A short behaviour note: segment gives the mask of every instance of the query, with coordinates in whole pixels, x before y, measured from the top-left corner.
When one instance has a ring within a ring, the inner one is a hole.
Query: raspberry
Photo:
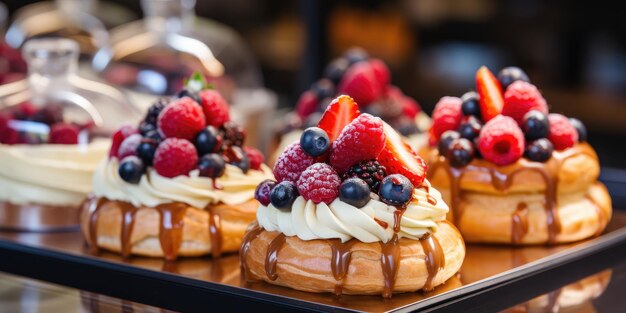
[[[402,100],[402,102],[403,114],[408,117],[414,120],[421,111],[421,107],[420,106],[413,98],[405,96]]]
[[[205,117],[200,106],[189,97],[183,97],[185,98],[176,99],[162,110],[158,117],[158,127],[161,133],[167,138],[171,137],[192,140],[196,135],[200,131],[205,127]]]
[[[390,83],[390,74],[389,69],[385,63],[382,60],[373,58],[368,61],[368,62],[371,67],[377,82],[378,82],[380,90],[384,90]]]
[[[361,114],[343,129],[339,136],[332,144],[330,159],[330,164],[334,166],[339,173],[343,173],[352,166],[360,161],[375,159],[381,152],[385,144],[385,136],[383,130],[383,123],[381,119],[368,114]]]
[[[570,147],[574,146],[578,139],[578,133],[576,129],[569,121],[566,117],[560,114],[553,114],[548,115],[549,124],[550,128],[549,130],[548,139],[553,143],[555,150],[563,150]]]
[[[189,141],[185,139],[175,138],[168,138],[160,143],[156,150],[153,161],[153,165],[158,174],[165,177],[172,178],[181,175],[186,175],[195,168],[198,161],[198,157],[197,152],[193,144]]]
[[[252,147],[244,147],[244,150],[247,155],[250,162],[250,165],[251,169],[258,170],[261,168],[261,165],[264,161],[264,157],[262,153],[258,150]]]
[[[546,114],[548,113],[547,103],[537,88],[533,85],[524,81],[518,80],[511,84],[506,90],[504,94],[504,105],[502,109],[502,114],[511,117],[520,125],[522,126],[524,115],[531,110],[536,110]]]
[[[141,144],[143,137],[139,134],[134,134],[125,138],[118,149],[117,156],[119,160],[123,159],[127,156],[137,156],[137,147]]]
[[[297,103],[295,111],[301,119],[305,119],[308,116],[316,111],[319,103],[319,100],[313,91],[309,90],[302,93]]]
[[[513,163],[523,155],[525,143],[523,132],[512,118],[507,116],[499,115],[493,118],[482,127],[478,140],[478,147],[483,158],[498,165],[505,165]]]
[[[339,188],[341,184],[341,180],[333,167],[325,163],[315,163],[307,168],[302,174],[298,180],[297,187],[300,194],[305,200],[311,200],[315,203],[319,203],[323,202],[329,204],[339,196]]]
[[[379,188],[380,183],[386,175],[386,170],[384,166],[380,165],[378,161],[374,160],[360,162],[353,166],[345,173],[341,176],[344,180],[355,177],[359,178],[366,182],[369,186],[372,192],[377,192]]]
[[[340,94],[345,94],[350,96],[358,103],[363,106],[365,106],[375,101],[380,95],[382,91],[380,88],[380,84],[372,67],[368,62],[360,62],[351,66],[344,75],[338,86],[338,90]]]
[[[218,91],[214,90],[204,90],[199,92],[200,102],[201,100],[202,109],[206,118],[206,124],[213,126],[217,128],[221,127],[225,122],[230,121],[229,108],[228,104]]]
[[[111,147],[109,153],[109,158],[114,157],[118,157],[118,151],[123,141],[129,136],[133,134],[137,134],[138,132],[137,128],[133,126],[129,125],[123,126],[113,134],[112,139]]]
[[[314,158],[305,153],[301,147],[299,141],[293,143],[287,147],[279,157],[273,169],[273,173],[278,182],[288,181],[296,183],[300,177],[301,173],[315,162]]]
[[[79,131],[78,127],[70,124],[64,123],[57,123],[51,127],[50,133],[50,137],[49,142],[52,144],[78,144],[78,137]]]
[[[461,111],[462,99],[455,97],[442,97],[436,105],[432,114],[433,123],[432,128],[434,136],[438,140],[442,133],[448,130],[456,130],[460,124],[462,116],[462,109]]]

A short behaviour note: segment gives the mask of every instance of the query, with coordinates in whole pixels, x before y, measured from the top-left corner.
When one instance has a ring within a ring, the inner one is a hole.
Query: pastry
[[[243,146],[246,132],[229,118],[228,105],[217,91],[208,89],[194,90],[193,86],[203,86],[203,81],[196,76],[176,98],[159,100],[149,108],[145,118],[138,127],[124,127],[114,134],[109,157],[101,162],[93,178],[93,192],[84,203],[80,219],[84,236],[94,250],[99,248],[119,252],[125,257],[133,254],[174,259],[178,256],[197,256],[211,253],[215,258],[224,252],[238,251],[246,226],[254,220],[257,204],[253,196],[256,185],[264,180],[272,178],[271,170],[263,164],[263,155],[256,149]]]
[[[370,58],[364,50],[358,48],[354,48],[349,50],[342,56],[335,59],[328,64],[324,72],[324,77],[317,81],[306,91],[301,94],[294,112],[289,113],[277,139],[277,146],[273,160],[292,142],[299,139],[303,129],[317,124],[323,112],[335,95],[344,94],[351,96],[361,106],[363,113],[368,113],[381,118],[404,136],[405,140],[417,151],[427,144],[428,137],[426,131],[430,126],[430,119],[415,100],[407,96],[397,87],[391,84],[390,71],[382,60],[375,58]]]
[[[255,195],[261,204],[257,212],[256,221],[248,228],[240,252],[242,271],[247,280],[261,280],[274,284],[310,292],[331,292],[337,294],[380,294],[389,298],[393,293],[429,290],[443,283],[458,271],[464,258],[465,248],[462,238],[454,226],[445,219],[448,208],[438,191],[425,179],[426,169],[425,163],[403,140],[399,134],[379,118],[359,111],[353,99],[346,95],[332,101],[316,127],[307,128],[299,140],[288,146],[278,159],[273,171],[277,181],[265,181],[257,187]]]
[[[439,189],[451,207],[450,217],[468,242],[516,244],[553,244],[571,242],[599,235],[603,231],[611,217],[611,200],[605,187],[598,180],[600,168],[596,152],[586,141],[586,129],[579,120],[548,112],[546,100],[521,69],[514,67],[504,68],[496,78],[485,66],[476,73],[477,92],[470,91],[461,98],[443,97],[433,111],[433,125],[430,131],[429,178],[433,186]]]

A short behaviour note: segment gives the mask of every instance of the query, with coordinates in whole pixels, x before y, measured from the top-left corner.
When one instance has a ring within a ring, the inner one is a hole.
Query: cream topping
[[[0,145],[0,201],[6,201],[20,205],[32,203],[63,206],[68,205],[78,205],[91,190],[91,180],[100,160],[107,155],[110,144],[109,139],[100,139],[86,145],[58,145],[54,144],[30,145]]]
[[[102,160],[93,178],[93,191],[96,196],[105,197],[111,200],[117,200],[129,202],[138,207],[142,205],[152,207],[160,204],[174,202],[182,202],[198,208],[204,208],[209,204],[224,203],[230,205],[241,204],[253,198],[256,187],[260,182],[266,179],[273,179],[272,171],[263,164],[261,170],[249,170],[246,175],[238,167],[228,164],[223,176],[216,179],[215,183],[223,189],[215,189],[213,179],[199,176],[199,170],[192,170],[187,177],[183,175],[172,178],[167,178],[160,175],[150,166],[147,171],[142,177],[139,184],[131,184],[124,181],[118,174],[118,162],[116,158]]]
[[[394,213],[397,209],[378,200],[375,194],[372,199],[362,208],[358,208],[342,201],[338,198],[328,205],[322,202],[317,204],[300,196],[295,200],[290,211],[281,211],[270,204],[266,206],[261,205],[257,211],[257,219],[260,226],[268,231],[277,231],[289,236],[297,236],[302,240],[325,239],[337,238],[344,242],[353,238],[366,243],[382,241],[386,243],[394,236]],[[408,238],[417,240],[426,234],[435,232],[437,228],[437,222],[445,220],[448,207],[437,190],[430,188],[428,193],[424,188],[414,190],[414,199],[410,202],[400,220],[400,230],[397,235],[401,238]],[[436,200],[436,204],[431,204],[428,200],[428,194]]]

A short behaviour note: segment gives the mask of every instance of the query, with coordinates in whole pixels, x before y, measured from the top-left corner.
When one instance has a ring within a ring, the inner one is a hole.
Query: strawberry
[[[338,86],[338,92],[341,94],[346,94],[354,98],[356,102],[365,105],[372,103],[380,96],[381,92],[380,84],[372,67],[368,62],[359,62],[349,68],[344,75]]]
[[[346,125],[359,116],[360,112],[357,104],[350,96],[342,95],[333,100],[329,105],[319,121],[318,126],[319,127],[326,131],[331,142],[338,138],[340,133]]]
[[[487,122],[494,117],[501,113],[504,103],[501,85],[490,70],[487,67],[483,66],[476,72],[476,77],[477,91],[479,95],[479,101],[483,122]]]
[[[373,58],[368,61],[371,67],[377,82],[378,82],[380,90],[384,90],[388,86],[390,82],[390,73],[388,68],[386,64],[382,60]]]
[[[217,128],[221,127],[224,123],[230,121],[229,108],[228,104],[218,91],[214,90],[203,90],[199,92],[199,96],[203,112],[206,118],[206,124],[213,126]]]
[[[369,114],[361,114],[343,129],[338,138],[333,142],[330,157],[330,164],[341,174],[358,162],[374,159],[379,155],[385,144],[385,135],[383,131],[383,122],[379,117],[375,117]]]
[[[401,174],[407,177],[415,187],[421,186],[425,178],[427,169],[425,161],[418,155],[412,149],[393,128],[383,121],[385,137],[386,138],[384,147],[377,159],[386,169],[387,174]]]

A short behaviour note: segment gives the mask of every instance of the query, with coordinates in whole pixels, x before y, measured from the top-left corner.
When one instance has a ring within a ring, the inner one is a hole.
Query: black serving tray
[[[411,311],[480,312],[503,309],[565,285],[609,267],[626,258],[626,211],[614,210],[614,215],[604,234],[596,238],[568,245],[519,247],[480,245],[467,245],[467,256],[460,272],[445,284],[428,293],[419,292],[394,295],[393,299],[384,299],[379,296],[340,296],[302,292],[260,282],[250,284],[241,280],[238,255],[230,255],[214,260],[209,257],[183,258],[172,263],[156,258],[133,257],[127,260],[113,253],[90,254],[79,232],[39,233],[0,232],[0,270],[102,294],[177,311],[192,312],[197,311],[206,312],[218,308],[226,308],[230,311],[277,311],[294,312],[302,311],[335,312],[407,312]],[[626,194],[618,176],[611,176],[610,187],[612,193]]]

